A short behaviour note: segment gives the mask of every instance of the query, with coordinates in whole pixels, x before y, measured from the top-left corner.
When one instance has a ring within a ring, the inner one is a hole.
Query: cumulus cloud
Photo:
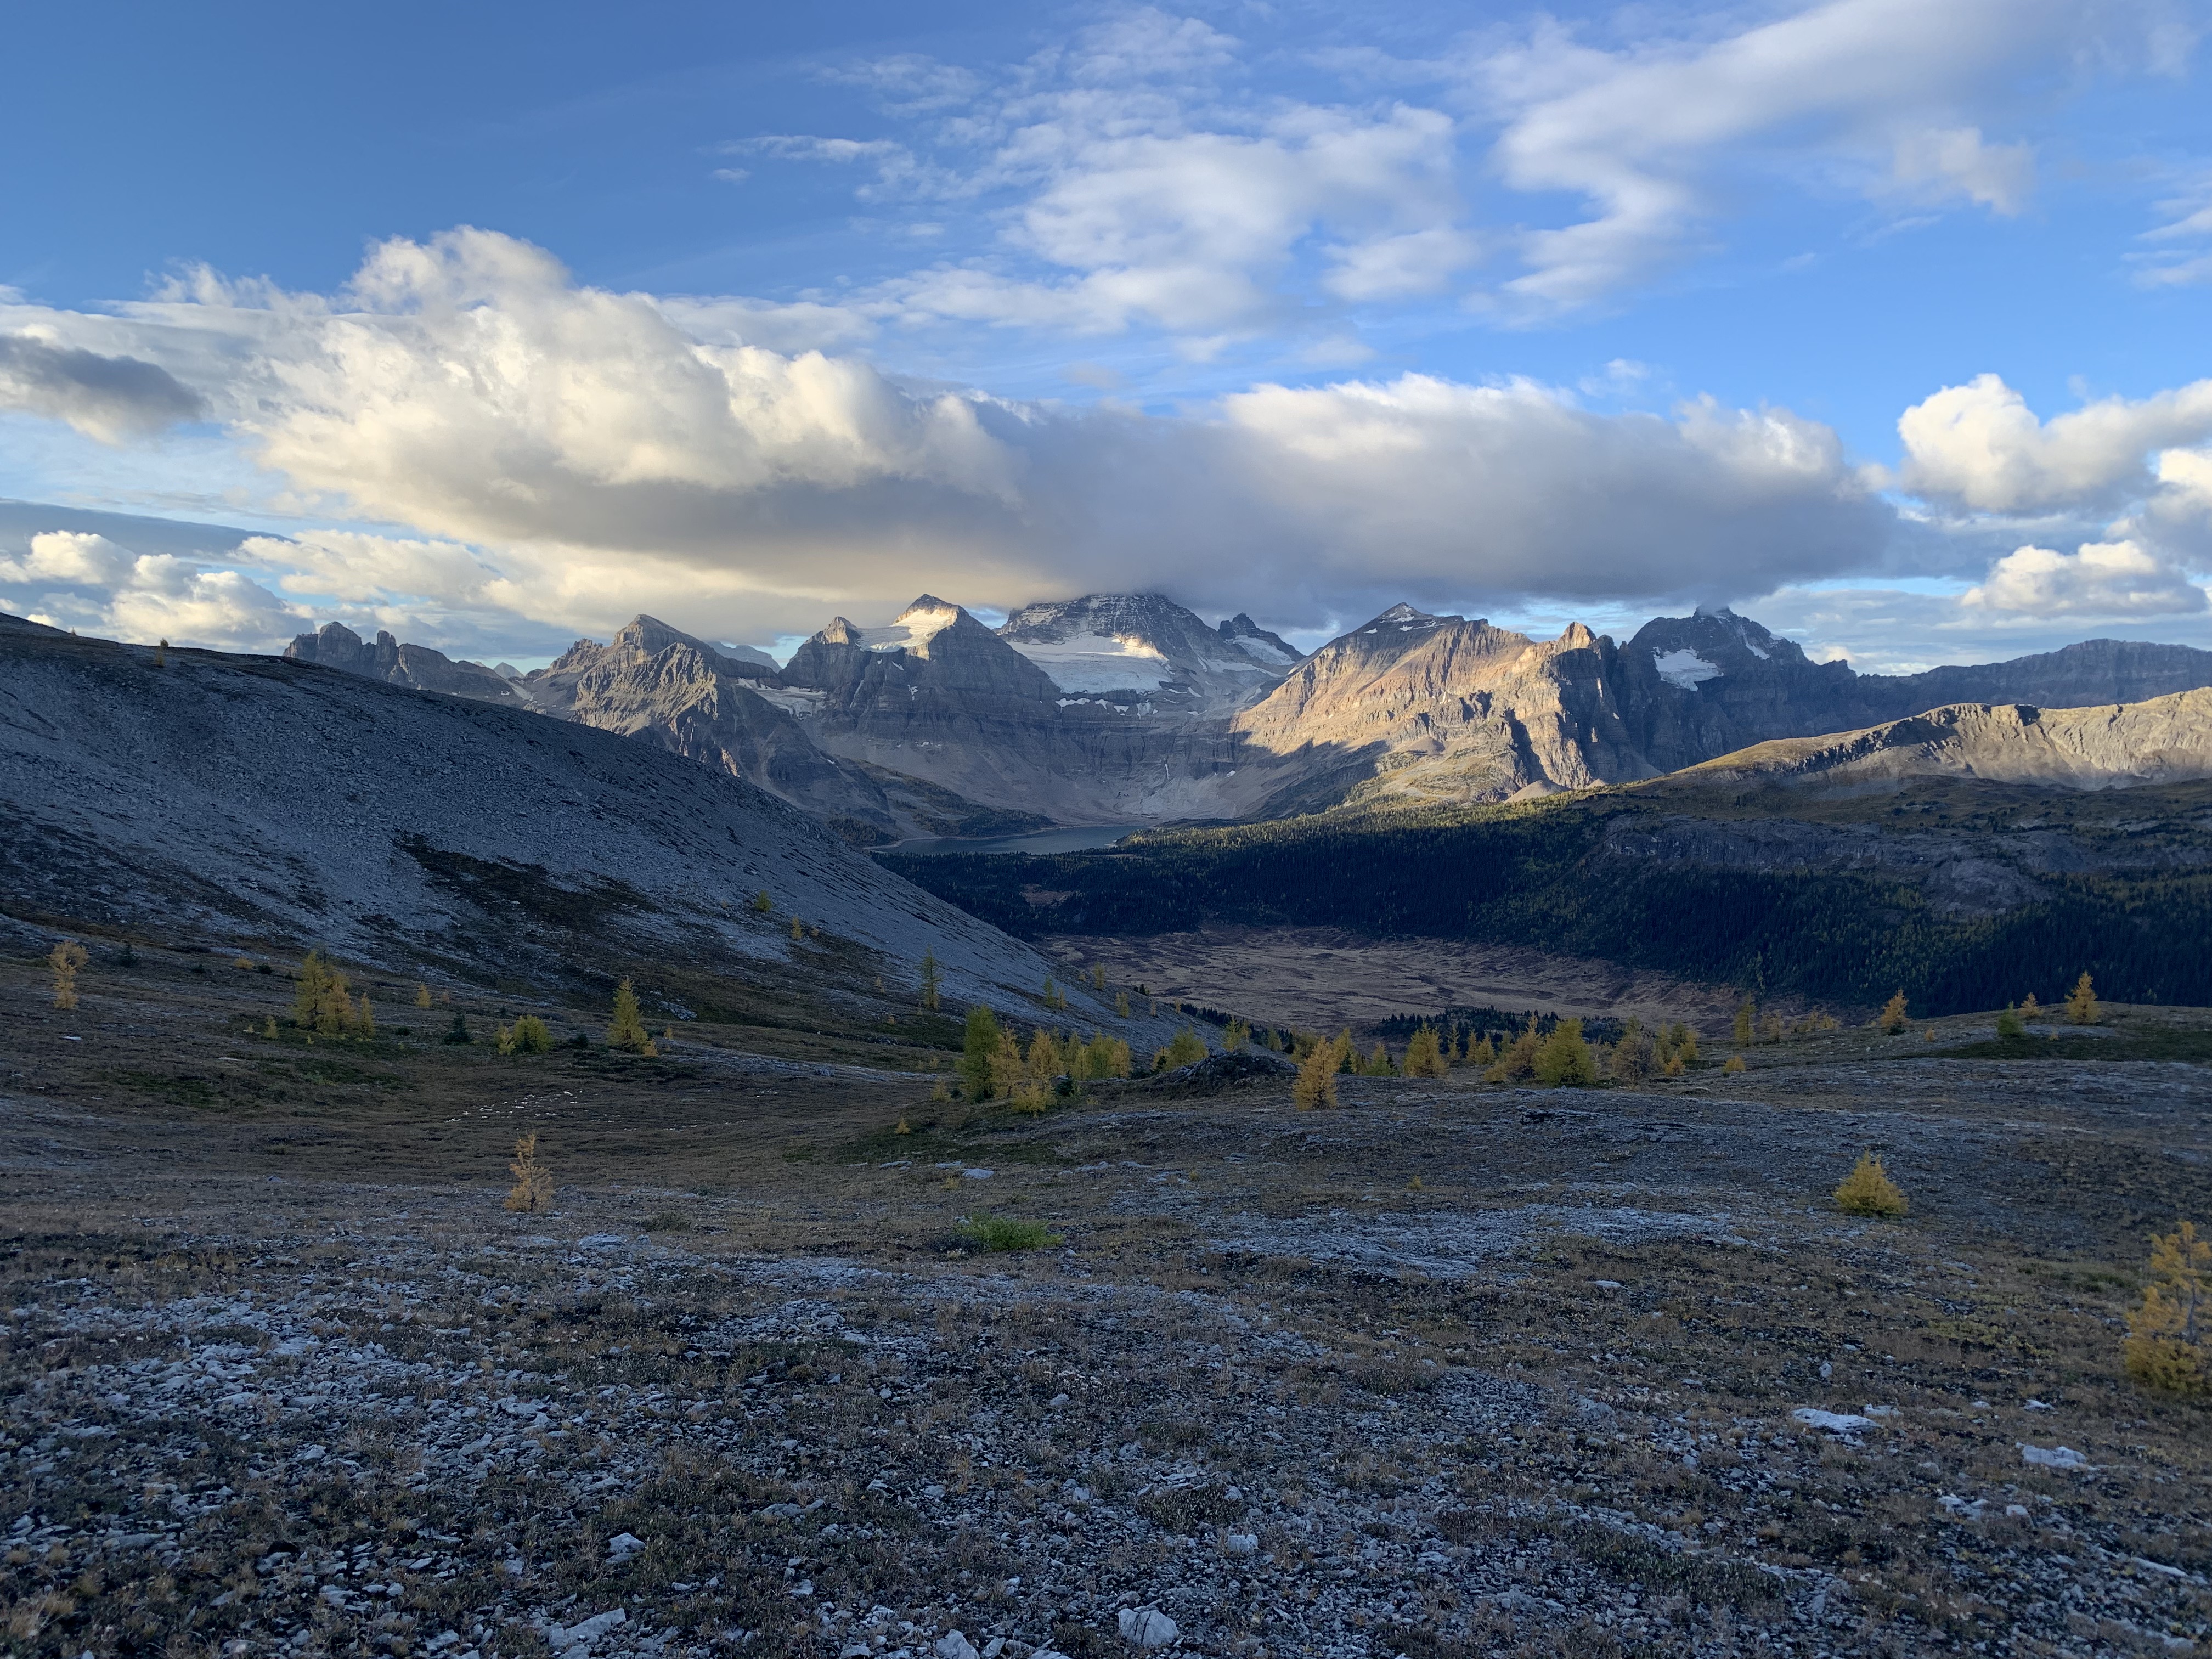
[[[0,335],[0,407],[62,420],[88,435],[109,443],[154,433],[179,422],[198,418],[204,411],[203,399],[160,366],[131,356],[110,356],[24,333]]]
[[[308,616],[237,570],[215,568],[170,554],[137,554],[94,532],[48,532],[32,536],[27,553],[0,560],[0,605],[46,623],[135,640],[168,639],[176,643],[249,651],[270,649],[298,629]]]
[[[2157,452],[2200,442],[2212,433],[2212,379],[2141,399],[2106,398],[2042,422],[2021,395],[1996,375],[1984,374],[1964,386],[1943,388],[1906,410],[1898,422],[1906,456],[1901,481],[1916,494],[1954,501],[1972,508],[1999,512],[2032,510],[2064,504],[2109,502],[2146,490],[2154,481]]]
[[[1848,567],[1880,546],[1887,518],[1827,428],[1787,413],[1692,404],[1670,416],[1594,415],[1565,391],[1524,381],[1473,386],[1419,375],[1315,388],[1264,386],[1173,419],[1113,407],[1087,411],[901,386],[854,359],[702,340],[664,303],[577,284],[544,252],[489,233],[465,230],[375,249],[347,292],[302,296],[202,276],[155,301],[73,325],[201,366],[210,404],[289,491],[356,520],[415,526],[416,537],[305,534],[285,550],[255,544],[287,595],[499,609],[587,623],[661,594],[736,639],[817,626],[828,607],[873,608],[931,587],[988,605],[1088,589],[1162,587],[1231,610],[1268,605],[1284,623],[1317,623],[1372,598],[1728,592]]]
[[[1960,596],[1963,605],[1984,611],[2033,617],[2142,617],[2196,614],[2208,610],[2206,593],[2179,571],[2134,542],[2087,543],[2070,555],[2033,546],[2021,547],[1995,563],[1986,580]]]

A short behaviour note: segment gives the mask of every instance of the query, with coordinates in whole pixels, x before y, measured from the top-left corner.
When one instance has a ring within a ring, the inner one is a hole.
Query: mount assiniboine
[[[1843,662],[1813,663],[1796,645],[1725,609],[1650,621],[1625,645],[1576,623],[1548,642],[1458,616],[1429,615],[1401,604],[1305,656],[1242,614],[1213,625],[1159,595],[1103,595],[1024,605],[994,630],[956,604],[925,594],[883,629],[835,618],[779,667],[757,650],[709,644],[641,615],[603,644],[581,640],[548,667],[525,674],[459,661],[381,633],[373,646],[336,623],[294,640],[285,656],[437,693],[514,704],[659,744],[750,781],[824,818],[853,842],[1003,832],[1049,824],[1261,819],[1354,803],[1471,803],[1658,776],[1761,743],[1856,731],[1959,702],[2075,708],[2131,702],[2212,685],[2212,651],[2101,639],[1996,665],[1945,667],[1908,677],[1859,676]]]

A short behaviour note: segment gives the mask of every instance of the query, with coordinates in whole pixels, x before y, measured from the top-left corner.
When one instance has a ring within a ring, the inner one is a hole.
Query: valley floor
[[[1124,1654],[1154,1608],[1183,1653],[1224,1656],[2147,1654],[2212,1648],[2212,1442],[2203,1411],[2144,1399],[2118,1375],[2118,1328],[2150,1226],[2212,1211],[2212,1074],[2169,1060],[1946,1057],[1981,1033],[1960,1021],[1907,1045],[1852,1033],[1645,1091],[1529,1091],[1448,1079],[1345,1079],[1340,1109],[1301,1115],[1273,1085],[1186,1099],[1158,1084],[1114,1085],[1036,1120],[928,1103],[927,1081],[814,1056],[751,1058],[699,1033],[653,1061],[579,1050],[515,1060],[389,1035],[365,1045],[247,1036],[284,988],[155,968],[57,1012],[26,966],[0,970],[11,1052],[1,1072],[0,1614],[11,1654],[945,1655]],[[1897,1224],[1842,1218],[1825,1195],[1866,1146],[1881,1148],[1915,1206]],[[503,1212],[508,1146],[534,1130],[558,1186],[550,1214]],[[958,1219],[984,1212],[1046,1222],[1060,1240],[1022,1254],[976,1254]]]
[[[1039,945],[1085,970],[1102,965],[1112,983],[1145,984],[1156,995],[1224,1010],[1286,1028],[1334,1030],[1346,1021],[1361,1027],[1395,1018],[1428,1015],[1448,1007],[1493,1007],[1510,1012],[1535,1008],[1571,1017],[1638,1018],[1648,1024],[1681,1020],[1710,1032],[1724,1031],[1742,993],[1732,988],[1702,985],[1605,962],[1454,939],[1370,939],[1338,929],[1221,925],[1187,933],[1116,937],[1054,936]]]

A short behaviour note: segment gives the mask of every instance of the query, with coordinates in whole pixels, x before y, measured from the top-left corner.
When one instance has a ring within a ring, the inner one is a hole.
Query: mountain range
[[[1213,625],[1160,595],[1095,595],[1022,606],[994,629],[957,605],[925,594],[883,629],[834,618],[780,667],[760,651],[705,641],[641,615],[604,643],[581,640],[548,667],[527,673],[458,660],[381,633],[372,645],[335,622],[292,641],[285,656],[419,690],[513,706],[647,740],[748,781],[818,817],[853,844],[1012,833],[1048,825],[1260,821],[1346,806],[1474,805],[1659,777],[1761,744],[1856,732],[1959,703],[2068,708],[2136,702],[2212,685],[2212,651],[2100,639],[1999,664],[1942,667],[1911,676],[1858,675],[1843,662],[1812,662],[1797,645],[1724,608],[1649,621],[1625,645],[1577,623],[1548,641],[1474,619],[1398,605],[1306,655],[1241,614]]]

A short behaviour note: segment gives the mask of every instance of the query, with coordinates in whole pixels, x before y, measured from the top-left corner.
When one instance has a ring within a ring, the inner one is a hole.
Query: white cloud
[[[269,650],[296,630],[307,616],[236,570],[214,568],[171,554],[135,554],[99,534],[49,531],[32,537],[26,555],[0,561],[0,605],[51,624],[143,641],[167,637],[173,643],[245,650]]]
[[[1267,603],[1284,622],[1316,621],[1410,585],[1419,597],[1727,592],[1851,567],[1879,549],[1887,520],[1827,428],[1780,410],[1739,411],[1693,403],[1670,417],[1593,415],[1562,391],[1523,381],[1476,387],[1419,375],[1317,388],[1264,386],[1176,419],[1109,408],[1088,412],[902,387],[854,359],[702,342],[682,325],[700,311],[578,285],[538,250],[482,231],[377,248],[348,291],[325,298],[198,278],[157,301],[70,325],[194,368],[210,406],[284,487],[326,518],[415,526],[415,535],[313,532],[246,550],[293,599],[603,626],[642,605],[665,605],[729,638],[811,629],[830,608],[881,609],[927,587],[999,605],[1071,591],[1158,586],[1231,610]]]
[[[2136,258],[2135,282],[2146,288],[2188,286],[2212,281],[2212,249],[2201,245],[2212,244],[2212,167],[2199,167],[2183,178],[2176,195],[2157,204],[2159,210],[2172,216],[2141,237],[2144,242],[2166,245]]]
[[[2135,542],[2087,543],[2072,555],[2032,546],[2021,548],[1996,562],[1984,582],[1961,595],[1961,605],[1979,611],[2043,619],[2059,617],[2145,617],[2194,614],[2208,610],[2205,591]]]
[[[102,587],[111,586],[123,580],[131,568],[136,556],[97,533],[47,532],[32,537],[27,555],[16,560],[0,560],[0,584],[21,586],[41,582]]]
[[[2138,400],[2109,398],[2041,422],[2021,396],[1994,374],[1982,374],[1965,386],[1946,387],[1905,411],[1898,424],[1906,453],[1902,483],[1917,494],[1954,500],[1976,510],[2006,512],[2112,501],[2142,492],[2151,485],[2155,453],[2201,441],[2212,433],[2212,379]]]
[[[1492,159],[1504,182],[1518,191],[1569,191],[1589,204],[1589,216],[1568,226],[1529,231],[1523,242],[1528,272],[1506,284],[1503,298],[1542,314],[1603,302],[1689,255],[1722,212],[1726,185],[1765,171],[1876,198],[1899,193],[1920,202],[1960,197],[2002,213],[2020,211],[2032,185],[2033,152],[2024,141],[1991,143],[1982,133],[1983,113],[2008,108],[2023,71],[2106,63],[2172,69],[2176,56],[2168,7],[2149,0],[2087,8],[2064,0],[1828,0],[1715,39],[1646,39],[1611,52],[1593,48],[1550,21],[1516,47],[1480,40],[1465,61],[1468,83],[1486,112],[1503,124]]]

